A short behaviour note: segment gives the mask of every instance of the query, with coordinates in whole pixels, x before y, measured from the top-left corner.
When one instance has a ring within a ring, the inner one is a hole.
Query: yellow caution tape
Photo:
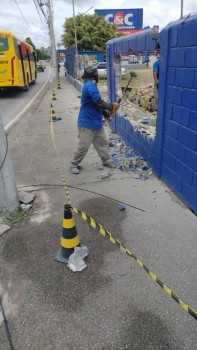
[[[112,243],[119,246],[120,250],[131,258],[141,267],[147,272],[152,279],[154,281],[170,296],[179,304],[181,308],[187,312],[196,320],[197,320],[197,311],[189,306],[188,304],[181,299],[165,284],[161,281],[157,275],[153,272],[140,260],[129,250],[125,247],[122,244],[118,239],[114,238],[112,234],[107,230],[106,230],[91,217],[90,217],[85,213],[76,208],[71,206],[71,208],[76,214],[80,214],[81,218],[85,221],[92,227],[99,230],[99,231],[103,236],[107,236]],[[65,178],[64,173],[61,166],[59,168],[62,181],[68,204],[71,204],[69,195],[68,188]],[[52,117],[51,120],[51,136],[55,151],[56,151],[57,158],[59,157],[57,149],[55,142],[54,131],[52,120]]]

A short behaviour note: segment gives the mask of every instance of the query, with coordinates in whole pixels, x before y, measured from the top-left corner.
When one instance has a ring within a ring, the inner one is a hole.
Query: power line
[[[48,21],[46,13],[44,12],[43,5],[44,5],[41,1],[37,0],[33,0],[34,2],[34,4],[36,8],[36,10],[40,19],[42,23],[46,24]],[[45,21],[43,21],[42,14],[44,17]]]
[[[16,0],[13,0],[15,3],[20,13],[27,25],[33,34],[33,32],[31,28],[25,18]]]

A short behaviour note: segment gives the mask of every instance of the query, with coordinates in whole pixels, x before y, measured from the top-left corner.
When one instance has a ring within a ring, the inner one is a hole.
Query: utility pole
[[[48,21],[49,30],[51,43],[52,57],[52,65],[55,69],[56,78],[58,78],[58,71],[57,56],[55,40],[54,30],[53,21],[52,11],[51,4],[51,0],[48,0],[48,1],[47,5],[49,14]]]
[[[76,70],[75,74],[75,78],[78,78],[79,63],[78,48],[77,39],[76,26],[75,11],[75,5],[74,0],[72,0],[73,4],[73,15],[74,27],[75,43],[75,48],[76,50],[75,61],[76,59],[75,64],[75,70]]]
[[[20,205],[17,190],[15,178],[11,160],[9,155],[8,144],[7,136],[4,129],[1,117],[0,115],[0,216],[4,216],[9,214],[15,211],[18,211]]]

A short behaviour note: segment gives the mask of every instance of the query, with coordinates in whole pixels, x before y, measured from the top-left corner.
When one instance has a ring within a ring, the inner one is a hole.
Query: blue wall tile
[[[182,193],[185,198],[186,198],[187,202],[187,203],[191,204],[192,202],[192,207],[194,211],[194,208],[196,213],[197,211],[197,191],[194,191],[194,188],[183,182],[182,187]]]
[[[173,109],[173,113],[172,120],[178,123],[187,127],[189,126],[190,114],[190,109],[175,105]]]
[[[189,148],[191,148],[191,150],[196,150],[197,141],[197,137],[196,133],[187,128],[180,126],[179,129],[179,139],[181,143],[182,143]]]
[[[186,53],[185,60],[185,67],[191,67],[196,68],[197,66],[197,47],[193,47],[189,48],[188,46]]]
[[[197,92],[196,90],[192,90],[184,89],[182,95],[182,105],[185,107],[195,110],[197,110]]]
[[[169,53],[169,66],[172,67],[184,67],[185,59],[185,49],[181,48],[173,48],[175,49],[171,49]]]
[[[197,172],[195,173],[194,173],[193,177],[193,181],[192,185],[194,189],[194,191],[195,189],[197,194]]]
[[[170,169],[164,164],[162,164],[162,179],[166,180],[176,191],[181,192],[182,183],[182,179],[174,172]]]
[[[175,80],[175,84],[176,86],[192,88],[193,84],[194,76],[194,69],[182,68],[177,68],[176,71]]]
[[[165,120],[164,129],[164,133],[165,133],[170,136],[176,139],[178,138],[179,130],[179,125],[176,123],[170,120]]]
[[[175,170],[176,164],[176,158],[169,153],[169,152],[164,149],[163,152],[162,156],[162,160],[163,164],[164,164],[168,167],[173,170]]]
[[[185,161],[184,159],[185,164],[196,172],[197,172],[197,152],[191,151],[191,150],[186,148],[185,153]]]
[[[174,67],[169,67],[168,71],[167,72],[167,84],[172,85],[174,85],[175,79],[176,68]]]
[[[175,86],[176,87],[169,86],[171,85],[168,85],[166,91],[166,100],[167,102],[179,105],[181,105],[182,89]]]
[[[177,160],[176,163],[176,170],[175,170],[178,176],[185,182],[190,185],[192,184],[192,181],[193,171],[189,168],[183,163]]]
[[[191,111],[190,116],[190,118],[189,127],[193,130],[197,132],[197,111]]]

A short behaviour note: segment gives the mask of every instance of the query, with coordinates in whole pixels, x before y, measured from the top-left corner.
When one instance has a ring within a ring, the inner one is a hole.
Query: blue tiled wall
[[[172,23],[160,32],[161,58],[158,109],[156,128],[156,136],[154,141],[150,141],[145,135],[135,131],[129,121],[122,116],[117,116],[112,123],[113,130],[121,135],[130,146],[135,148],[152,166],[157,176],[161,178],[181,199],[181,200],[197,214],[197,38],[196,34],[197,30],[197,14]]]
[[[161,168],[160,176],[185,203],[197,213],[197,189],[196,185],[197,167],[197,85],[196,81],[197,75],[197,39],[196,35],[197,27],[197,16],[195,15],[188,18],[177,21],[168,26],[160,35],[160,39],[161,49],[166,41],[168,45],[163,53],[163,61],[160,67],[167,73],[161,77],[164,90],[163,98],[158,109],[158,117],[163,120],[162,132],[161,159]]]

